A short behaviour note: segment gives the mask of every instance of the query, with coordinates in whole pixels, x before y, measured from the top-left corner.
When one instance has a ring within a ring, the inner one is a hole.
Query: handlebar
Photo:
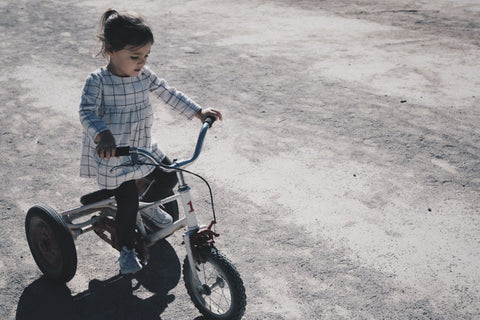
[[[204,120],[204,124],[207,123],[209,124],[209,128],[211,128],[212,127],[214,122],[216,121],[215,117],[211,116],[209,116]]]
[[[174,170],[178,168],[183,167],[195,161],[200,155],[203,144],[204,139],[209,128],[211,128],[215,121],[215,117],[207,117],[204,121],[198,137],[194,152],[194,154],[189,159],[179,160],[170,165],[167,165],[160,162],[153,154],[146,150],[140,148],[130,147],[120,147],[116,148],[115,156],[130,156],[133,164],[138,163],[138,156],[140,155],[149,159],[154,164],[163,168],[167,171]]]
[[[123,156],[129,156],[130,154],[130,147],[126,146],[127,147],[117,147],[116,150],[115,155],[116,157]]]

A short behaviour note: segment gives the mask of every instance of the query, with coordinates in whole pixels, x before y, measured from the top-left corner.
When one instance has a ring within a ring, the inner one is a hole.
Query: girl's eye
[[[138,60],[139,57],[137,56],[131,56],[130,58],[133,60]]]

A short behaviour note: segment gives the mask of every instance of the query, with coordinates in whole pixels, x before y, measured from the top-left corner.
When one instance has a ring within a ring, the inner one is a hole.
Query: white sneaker
[[[173,223],[173,219],[170,214],[169,214],[165,211],[159,207],[153,207],[141,211],[142,216],[146,218],[156,225],[157,227],[162,228],[163,228],[172,224]]]
[[[137,257],[134,249],[129,250],[127,247],[123,246],[120,255],[119,259],[120,269],[121,274],[127,274],[134,273],[141,270],[143,268],[142,267]]]

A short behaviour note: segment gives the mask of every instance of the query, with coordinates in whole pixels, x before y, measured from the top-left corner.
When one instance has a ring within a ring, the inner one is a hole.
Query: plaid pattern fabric
[[[97,177],[98,184],[103,189],[114,189],[124,182],[129,180],[141,178],[149,174],[155,168],[151,166],[140,165],[134,166],[128,165],[130,161],[129,157],[110,158],[102,160],[95,152],[94,138],[103,131],[110,130],[114,136],[117,147],[128,146],[151,150],[162,160],[165,154],[151,143],[151,129],[153,122],[153,114],[151,105],[149,101],[149,93],[152,93],[162,100],[172,108],[190,119],[200,110],[199,106],[176,89],[168,86],[166,82],[145,66],[138,77],[117,77],[104,67],[90,74],[87,78],[83,91],[79,112],[81,123],[84,129],[80,170],[80,176],[85,177]]]

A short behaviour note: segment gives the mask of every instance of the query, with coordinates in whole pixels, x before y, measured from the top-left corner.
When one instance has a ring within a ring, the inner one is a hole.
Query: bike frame
[[[137,148],[130,148],[129,153],[133,164],[138,163],[139,156],[148,159],[152,164],[160,167],[167,172],[176,171],[178,176],[179,184],[177,191],[174,195],[165,198],[151,203],[141,202],[142,197],[140,196],[139,214],[137,216],[137,228],[145,242],[147,246],[151,246],[158,241],[167,237],[182,228],[188,228],[182,237],[184,241],[191,270],[195,270],[195,262],[192,248],[191,237],[198,232],[200,228],[197,218],[190,192],[190,188],[185,181],[183,172],[179,170],[194,162],[200,155],[206,133],[212,123],[207,121],[202,126],[196,145],[194,153],[191,158],[185,160],[175,161],[170,165],[166,165],[162,163],[151,153],[146,150]],[[94,224],[107,216],[115,217],[116,211],[116,202],[114,198],[109,198],[95,203],[82,206],[69,210],[64,211],[59,213],[64,219],[74,238],[84,233],[95,229]],[[153,207],[160,206],[175,200],[179,200],[182,204],[184,216],[169,226],[161,229],[151,234],[147,234],[141,215],[141,211]],[[94,213],[100,212],[98,216],[93,216],[85,221],[74,223],[73,221]],[[200,290],[202,289],[202,285],[196,273],[194,272],[195,279]]]

